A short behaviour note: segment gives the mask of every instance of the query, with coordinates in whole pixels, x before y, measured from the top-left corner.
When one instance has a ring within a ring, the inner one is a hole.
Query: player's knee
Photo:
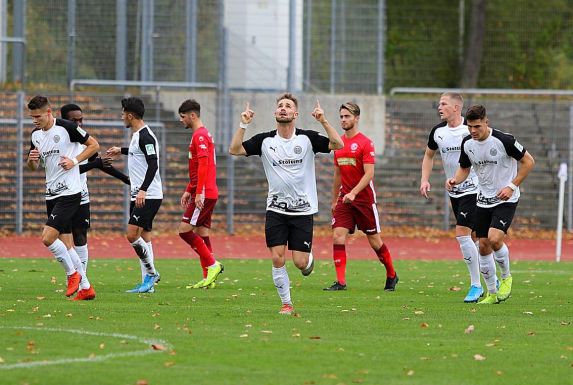
[[[128,232],[126,235],[126,239],[131,243],[135,242],[139,237],[137,234]]]
[[[42,233],[42,240],[43,244],[47,247],[51,245],[56,241],[57,237],[56,235],[55,237],[50,234],[48,234],[44,233],[43,235]]]

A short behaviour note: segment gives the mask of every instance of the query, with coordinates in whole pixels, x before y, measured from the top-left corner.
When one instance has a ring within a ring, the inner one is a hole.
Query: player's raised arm
[[[344,144],[340,136],[334,128],[330,125],[325,116],[324,110],[321,108],[319,100],[317,99],[315,107],[312,113],[312,115],[324,128],[329,139],[329,150],[337,150],[343,148]]]
[[[241,155],[245,156],[247,153],[242,144],[244,139],[244,135],[246,130],[251,122],[254,116],[254,111],[250,109],[249,103],[247,101],[245,109],[241,114],[241,120],[239,126],[234,135],[232,139],[231,143],[229,147],[229,153],[236,156]]]

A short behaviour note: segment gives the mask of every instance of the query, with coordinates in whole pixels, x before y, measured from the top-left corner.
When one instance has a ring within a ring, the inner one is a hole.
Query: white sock
[[[86,274],[79,256],[78,255],[73,247],[69,249],[68,248],[68,253],[70,256],[70,258],[76,269],[81,276],[80,287],[80,289],[89,289],[90,285],[89,281]]]
[[[309,268],[310,268],[310,267],[312,263],[314,258],[312,252],[312,250],[309,254],[307,266],[306,265],[305,270]]]
[[[74,246],[74,248],[84,268],[84,270],[87,274],[87,269],[89,257],[88,252],[88,248],[87,243],[86,245],[80,246]]]
[[[510,270],[509,251],[507,247],[504,243],[500,249],[496,251],[494,249],[494,258],[500,268],[501,272],[501,278],[503,279],[507,278],[511,276]]]
[[[480,255],[479,260],[480,267],[480,271],[485,280],[488,291],[493,294],[497,293],[496,280],[497,282],[496,269],[495,262],[491,253],[487,255]]]
[[[150,253],[146,242],[140,237],[136,241],[131,244],[145,269],[146,274],[152,275],[156,274],[153,262],[150,258]]]
[[[76,272],[74,265],[71,260],[66,247],[64,243],[60,239],[56,239],[52,244],[47,247],[52,253],[57,261],[61,264],[65,271],[68,276]]]
[[[282,266],[284,267],[278,268],[272,267],[272,275],[274,284],[277,289],[278,294],[283,304],[292,304],[290,294],[290,282],[287,270],[286,271],[286,266]]]
[[[460,236],[456,237],[457,240],[460,246],[461,251],[469,272],[470,273],[471,285],[474,286],[481,287],[480,275],[479,268],[479,253],[477,248],[476,250],[475,244],[471,238],[468,234],[467,236]]]
[[[153,248],[151,240],[150,242],[146,242],[148,248],[150,260],[154,267],[154,253]],[[147,270],[145,266],[141,260],[140,261],[140,265],[142,273],[142,283],[147,273]]]

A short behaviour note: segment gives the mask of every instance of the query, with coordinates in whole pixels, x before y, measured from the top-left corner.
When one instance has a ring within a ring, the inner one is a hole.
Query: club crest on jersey
[[[85,137],[87,134],[85,130],[84,130],[79,126],[77,126],[76,130],[78,130],[76,131],[82,135],[82,137]]]
[[[491,148],[493,149],[490,149],[490,155],[492,156],[496,156],[497,154],[497,150],[495,148]]]
[[[55,143],[59,143],[60,139],[60,136],[58,135],[54,135],[53,140]]]
[[[353,151],[353,152],[357,150],[358,148],[358,144],[356,143],[352,143],[351,146],[351,151]]]
[[[147,155],[154,155],[156,154],[154,145],[152,144],[147,144],[146,143],[145,148]]]
[[[302,147],[297,145],[298,146],[295,146],[293,151],[294,151],[295,154],[301,154],[302,152]]]

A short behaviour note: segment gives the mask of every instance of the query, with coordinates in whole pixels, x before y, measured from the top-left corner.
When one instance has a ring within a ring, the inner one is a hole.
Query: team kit
[[[322,130],[297,128],[298,100],[291,92],[277,96],[274,114],[276,125],[272,130],[255,134],[249,133],[249,126],[256,115],[247,102],[231,141],[229,153],[235,156],[259,156],[268,184],[265,220],[265,238],[272,262],[272,280],[280,300],[279,314],[294,315],[289,274],[286,263],[288,256],[303,276],[308,276],[314,271],[313,240],[314,216],[318,211],[315,158],[319,154],[333,153],[334,172],[331,198],[332,230],[332,254],[336,279],[325,291],[347,291],[346,267],[347,263],[346,239],[358,229],[364,233],[374,255],[385,268],[386,275],[383,291],[395,292],[399,280],[390,251],[382,238],[374,180],[376,156],[373,141],[360,131],[360,107],[353,101],[342,103],[338,110],[338,128],[332,127],[318,99],[311,114]],[[160,172],[160,144],[155,134],[144,121],[145,109],[143,100],[137,97],[127,97],[121,100],[121,116],[124,126],[131,130],[131,142],[102,150],[95,136],[84,130],[82,108],[75,104],[66,104],[55,111],[45,96],[38,95],[29,100],[27,108],[34,125],[26,164],[30,170],[44,169],[46,179],[46,221],[41,234],[42,241],[65,272],[67,281],[66,296],[73,300],[94,300],[97,292],[88,279],[88,231],[90,227],[90,198],[86,174],[93,169],[99,169],[130,188],[129,218],[125,236],[138,258],[141,274],[134,285],[126,289],[126,293],[153,293],[162,277],[156,267],[153,248],[153,221],[162,204],[163,190]],[[511,297],[512,285],[509,251],[504,239],[513,219],[520,196],[519,187],[534,166],[534,159],[515,137],[490,126],[485,106],[471,105],[462,117],[463,95],[449,92],[441,95],[438,110],[441,122],[431,129],[421,166],[420,194],[428,199],[431,190],[430,177],[436,152],[440,153],[446,178],[445,185],[456,221],[455,232],[463,259],[468,269],[470,285],[463,301],[467,303],[497,304]],[[198,257],[200,267],[197,281],[189,286],[194,289],[213,289],[224,268],[213,252],[210,235],[212,217],[218,198],[215,144],[211,134],[201,121],[201,106],[195,99],[187,99],[178,107],[179,120],[190,133],[188,152],[188,181],[180,197],[182,217],[177,230],[180,237]],[[127,156],[127,175],[114,167],[112,162],[122,156]]]

